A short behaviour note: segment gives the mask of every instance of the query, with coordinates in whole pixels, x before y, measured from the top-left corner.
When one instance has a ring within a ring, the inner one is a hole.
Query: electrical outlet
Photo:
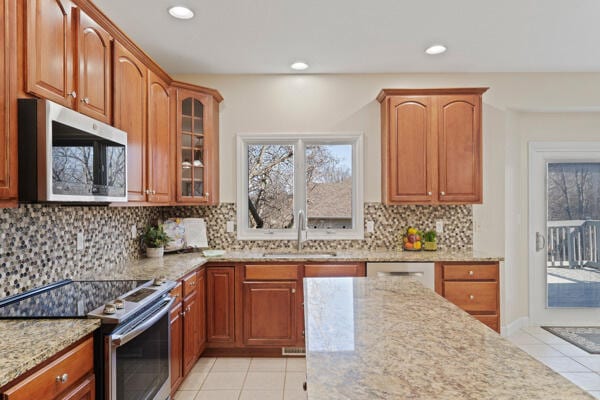
[[[83,232],[79,232],[77,233],[76,244],[76,250],[78,251],[82,251],[84,248],[84,234]]]
[[[226,226],[226,232],[229,233],[233,233],[235,230],[235,225],[234,221],[227,221]]]
[[[439,233],[443,233],[444,229],[444,221],[442,220],[437,220],[436,223],[436,232]]]
[[[367,221],[366,224],[366,229],[367,233],[373,233],[374,231],[374,221]]]
[[[131,237],[132,239],[136,239],[137,237],[137,229],[136,225],[132,225],[131,228]]]

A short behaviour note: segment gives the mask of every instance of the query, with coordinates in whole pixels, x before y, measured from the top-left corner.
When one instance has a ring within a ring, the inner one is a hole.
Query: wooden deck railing
[[[547,244],[547,267],[557,267],[580,268],[586,266],[600,268],[600,262],[598,258],[600,245],[600,220],[572,220],[568,221],[548,221]]]

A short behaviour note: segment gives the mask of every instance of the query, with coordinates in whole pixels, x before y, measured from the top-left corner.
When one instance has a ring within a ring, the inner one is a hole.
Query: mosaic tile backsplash
[[[127,207],[36,205],[22,205],[13,209],[0,209],[0,298],[63,279],[72,277],[75,273],[92,271],[97,267],[136,259],[142,256],[139,239],[131,239],[131,226],[135,224],[139,235],[146,225],[170,217],[201,217],[206,219],[209,244],[211,248],[238,250],[261,248],[272,250],[279,249],[294,249],[297,241],[238,241],[235,233],[226,233],[226,221],[236,221],[236,208],[234,203],[224,203],[218,206],[204,207]],[[365,240],[311,241],[305,242],[304,247],[310,250],[337,249],[357,249],[368,250],[397,248],[398,233],[411,226],[427,229],[433,228],[436,220],[444,220],[444,233],[439,235],[438,244],[439,249],[466,250],[473,246],[472,206],[386,206],[379,203],[366,203],[364,207],[365,221],[375,221],[375,232],[371,234],[365,233]],[[76,251],[76,236],[78,231],[84,231],[85,247],[83,251]]]
[[[364,221],[374,221],[376,230],[372,233],[365,233],[365,240],[342,240],[328,241],[320,240],[308,241],[304,243],[304,248],[311,250],[336,249],[342,250],[351,249],[373,250],[378,249],[395,249],[397,245],[399,232],[406,230],[410,226],[415,226],[422,230],[435,228],[435,220],[444,220],[444,232],[438,235],[438,248],[450,250],[464,250],[471,249],[473,240],[472,209],[471,205],[441,206],[387,206],[380,203],[365,203],[364,210]],[[223,203],[218,206],[202,207],[165,207],[162,214],[164,218],[175,217],[201,217],[206,219],[209,247],[222,249],[241,250],[257,248],[272,249],[295,249],[296,241],[285,240],[275,241],[238,241],[235,233],[226,233],[226,221],[236,221],[236,208],[234,203]]]
[[[160,216],[160,208],[148,207],[64,206],[35,204],[37,205],[21,205],[17,208],[0,210],[0,298],[63,279],[72,277],[74,272],[92,270],[97,266],[139,258],[141,254],[139,239],[131,239],[131,226],[135,224],[140,234],[148,223],[155,223]],[[76,236],[79,231],[84,232],[84,250],[76,251]]]

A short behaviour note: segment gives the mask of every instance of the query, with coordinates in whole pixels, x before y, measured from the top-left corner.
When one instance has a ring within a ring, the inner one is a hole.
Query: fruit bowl
[[[402,235],[402,247],[404,251],[421,251],[423,247],[422,238],[422,233],[417,229],[413,227],[409,227],[404,235]]]

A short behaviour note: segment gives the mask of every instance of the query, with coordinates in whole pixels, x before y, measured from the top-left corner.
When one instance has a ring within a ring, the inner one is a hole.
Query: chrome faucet
[[[303,238],[303,234],[306,230],[306,221],[303,210],[299,210],[298,215],[298,222],[297,220],[298,227],[297,248],[297,249],[299,253],[302,249],[303,245],[303,242],[307,239]]]

